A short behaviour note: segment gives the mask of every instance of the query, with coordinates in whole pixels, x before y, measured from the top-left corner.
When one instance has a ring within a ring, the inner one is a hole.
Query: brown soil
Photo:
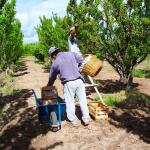
[[[11,97],[7,96],[2,98],[8,103],[6,108],[9,113],[7,119],[1,127],[0,136],[0,149],[12,150],[11,149],[17,150],[21,149],[22,150],[32,149],[41,150],[51,149],[74,150],[122,150],[126,149],[129,150],[150,150],[150,107],[147,105],[142,103],[142,104],[135,107],[135,105],[129,105],[124,109],[117,109],[111,110],[109,116],[110,116],[108,121],[92,121],[90,125],[86,127],[81,124],[78,128],[72,127],[65,121],[63,121],[62,129],[55,133],[51,132],[47,126],[39,124],[37,117],[36,107],[35,102],[31,89],[34,89],[39,98],[40,96],[40,88],[47,84],[48,78],[48,73],[42,67],[42,65],[34,63],[33,58],[28,57],[22,58],[23,64],[15,75],[16,80],[15,84],[15,88],[20,89]],[[112,92],[117,92],[117,90],[121,90],[122,86],[120,85],[116,86],[118,77],[111,67],[105,62],[104,68],[101,72],[97,77],[100,81],[101,92],[107,93]],[[135,84],[135,88],[141,93],[148,97],[150,96],[150,80],[145,78],[139,79],[134,80]],[[59,93],[63,98],[62,87],[58,79],[55,84],[59,90]],[[80,109],[78,107],[78,114],[80,113]]]

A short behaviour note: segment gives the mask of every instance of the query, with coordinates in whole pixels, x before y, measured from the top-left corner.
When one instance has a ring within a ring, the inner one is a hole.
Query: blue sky
[[[21,21],[22,27],[22,31],[24,35],[24,42],[27,43],[37,42],[38,41],[38,37],[36,31],[35,32],[35,27],[40,23],[39,19],[39,15],[40,16],[46,15],[44,16],[49,17],[52,15],[52,12],[56,13],[61,17],[63,17],[66,13],[66,8],[69,1],[70,0],[17,0],[16,6],[16,10],[17,12],[16,17]]]

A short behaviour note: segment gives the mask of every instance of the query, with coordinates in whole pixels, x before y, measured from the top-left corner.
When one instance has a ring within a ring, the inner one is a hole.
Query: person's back
[[[63,84],[68,81],[74,80],[78,78],[82,78],[81,73],[80,75],[78,64],[82,62],[83,62],[83,57],[76,54],[72,52],[59,52],[57,55],[57,57],[54,63],[57,65],[58,65],[60,76],[60,78]]]

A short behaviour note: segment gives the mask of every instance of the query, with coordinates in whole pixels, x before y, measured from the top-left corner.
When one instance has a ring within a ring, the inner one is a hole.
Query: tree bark
[[[120,76],[120,81],[124,84],[125,84],[128,89],[132,87],[133,81],[133,77],[132,73],[128,74],[129,75],[122,73]]]

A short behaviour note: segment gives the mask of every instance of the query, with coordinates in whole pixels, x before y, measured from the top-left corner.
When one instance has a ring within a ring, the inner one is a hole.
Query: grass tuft
[[[111,106],[113,108],[117,108],[115,107],[120,108],[124,108],[125,104],[125,99],[117,99],[116,95],[112,95],[110,96],[106,96],[104,99],[107,106]]]
[[[134,69],[133,76],[136,77],[141,78],[145,77],[146,78],[150,78],[150,70],[149,69],[145,70],[147,69],[136,69],[135,71]]]
[[[120,108],[124,108],[125,106],[126,98],[125,91],[121,91],[121,92],[113,94],[109,94],[103,95],[104,102],[105,102],[107,106],[111,106],[112,108],[116,108],[116,107]],[[100,101],[99,97],[98,96],[93,99],[96,101]]]
[[[136,71],[135,69],[133,73],[134,77],[136,77],[141,78],[145,76],[144,70],[138,69],[136,69]]]
[[[13,94],[14,91],[13,86],[13,82],[16,80],[10,75],[6,75],[5,73],[1,73],[0,75],[0,79],[3,84],[0,86],[0,93],[4,96]]]
[[[14,89],[12,87],[8,87],[6,86],[2,88],[0,88],[0,94],[1,92],[3,96],[12,95],[14,93]]]

